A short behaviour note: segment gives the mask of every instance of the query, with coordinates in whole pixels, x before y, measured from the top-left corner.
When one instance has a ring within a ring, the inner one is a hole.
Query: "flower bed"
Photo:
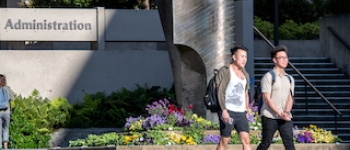
[[[146,107],[149,114],[147,117],[142,116],[136,117],[138,118],[128,117],[125,126],[125,133],[116,133],[114,132],[101,135],[90,135],[85,139],[81,139],[70,141],[70,147],[91,146],[122,145],[187,145],[210,144],[217,144],[220,138],[218,130],[219,128],[219,123],[208,121],[192,112],[193,105],[189,105],[188,108],[177,108],[174,104],[170,104],[168,100],[165,99],[154,102]],[[342,141],[330,132],[319,128],[311,124],[310,126],[302,130],[294,129],[294,141],[297,143],[334,143]],[[257,107],[250,105],[248,112],[248,117],[250,129],[251,129],[250,140],[252,144],[256,144],[260,142],[261,135],[260,137],[261,122],[260,118],[257,114]],[[238,134],[234,130],[229,144],[241,144]],[[275,143],[282,143],[281,139],[277,133],[273,141]]]

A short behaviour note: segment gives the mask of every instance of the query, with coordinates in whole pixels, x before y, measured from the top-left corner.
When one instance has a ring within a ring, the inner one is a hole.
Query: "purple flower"
[[[251,108],[253,112],[259,111],[258,110],[258,106],[254,106],[254,102],[249,104],[249,108]]]
[[[253,106],[252,109],[255,113],[256,112],[258,111],[258,107],[257,106]]]
[[[297,132],[298,128],[296,125],[293,129],[293,135],[296,136],[299,134]]]
[[[300,143],[307,143],[307,138],[303,135],[297,135],[297,141]]]
[[[165,117],[161,117],[161,116],[154,114],[156,115],[153,115],[147,118],[147,120],[149,124],[150,128],[153,128],[159,125],[164,124],[166,123],[166,119]]]
[[[305,132],[305,136],[307,139],[307,140],[308,143],[312,143],[313,141],[312,137],[311,136],[311,132]]]
[[[311,137],[311,132],[304,132],[304,134],[298,134],[297,137],[297,141],[300,143],[312,143],[313,141]]]
[[[146,105],[148,106],[144,109],[147,110],[149,115],[153,115],[156,114],[160,116],[166,115],[168,111],[167,105],[170,103],[166,100],[168,99],[166,99],[162,100],[155,101],[150,105]]]
[[[137,117],[139,118],[134,118],[132,117],[126,118],[126,121],[125,128],[129,128],[133,122],[140,120],[142,117],[142,116]]]
[[[248,114],[248,119],[247,117],[248,121],[249,122],[255,122],[255,119],[254,114]]]
[[[220,140],[220,136],[218,135],[211,135],[209,134],[205,136],[203,140],[203,144],[218,144]]]

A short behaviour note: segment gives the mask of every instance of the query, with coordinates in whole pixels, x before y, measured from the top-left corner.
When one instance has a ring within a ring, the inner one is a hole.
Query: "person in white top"
[[[220,104],[221,109],[218,113],[220,122],[220,133],[221,137],[218,145],[217,150],[224,150],[229,142],[231,137],[232,131],[234,127],[240,137],[242,144],[244,150],[250,150],[249,126],[247,118],[247,109],[249,105],[249,98],[248,94],[249,84],[249,76],[244,68],[246,64],[247,60],[247,51],[248,49],[243,46],[237,46],[231,49],[232,57],[233,62],[230,64],[221,68],[216,78],[218,89],[218,100]]]

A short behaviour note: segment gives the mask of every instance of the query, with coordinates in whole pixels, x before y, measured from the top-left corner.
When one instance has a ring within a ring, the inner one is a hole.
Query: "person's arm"
[[[290,77],[291,82],[291,86],[290,93],[287,100],[286,105],[284,109],[283,114],[284,115],[288,116],[287,119],[289,120],[291,119],[290,112],[293,106],[294,102],[293,96],[294,94],[294,78]]]
[[[248,118],[248,114],[249,104],[249,96],[248,91],[247,89],[245,93],[246,105],[246,118]]]
[[[293,99],[291,95],[291,93],[288,97],[288,100],[287,100],[285,108],[282,114],[282,119],[287,120],[291,120],[290,112],[292,108],[294,101],[293,103]]]
[[[222,90],[226,88],[222,87],[224,85],[221,85],[221,81],[226,77],[225,74],[227,74],[228,69],[225,65],[224,67],[220,68],[219,72],[216,76],[215,80],[216,84],[217,99],[219,103],[222,112],[221,117],[223,117],[218,119],[222,119],[225,122],[229,122],[229,118],[230,118],[228,111],[226,108],[225,103],[225,99],[223,95],[222,94],[223,91]]]
[[[261,91],[264,102],[264,104],[265,104],[271,109],[272,113],[274,113],[280,116],[282,112],[279,112],[279,111],[276,107],[271,98],[272,88],[272,75],[269,73],[267,73],[262,77],[261,82]]]
[[[246,107],[247,112],[249,108],[249,97],[248,90],[246,90],[245,93]]]
[[[226,71],[228,70],[225,66],[221,68],[220,69],[218,73],[215,78],[215,87],[217,95],[217,99],[219,103],[221,110],[226,110],[225,101],[224,96],[223,98],[222,93],[224,91],[222,91],[224,87],[222,87],[221,83],[223,79],[224,78],[225,78]]]
[[[14,100],[15,98],[14,97],[14,93],[10,87],[8,86],[6,86],[6,89],[9,95],[10,100]]]
[[[279,112],[279,111],[276,107],[274,103],[272,101],[270,96],[272,95],[269,93],[262,93],[264,99],[264,103],[268,105],[273,112],[279,116],[283,115],[281,113],[283,112]]]
[[[284,111],[285,112],[289,113],[291,111],[293,104],[293,100],[291,95],[289,95],[288,98]]]

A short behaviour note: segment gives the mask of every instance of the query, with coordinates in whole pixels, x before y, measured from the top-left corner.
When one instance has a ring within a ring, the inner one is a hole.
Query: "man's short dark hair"
[[[283,51],[287,53],[287,47],[284,45],[279,45],[275,47],[271,52],[271,59],[273,59],[276,55],[277,53]]]
[[[246,51],[248,51],[248,50],[245,46],[241,45],[238,45],[233,48],[231,48],[231,55],[234,55],[237,51],[239,49]]]

